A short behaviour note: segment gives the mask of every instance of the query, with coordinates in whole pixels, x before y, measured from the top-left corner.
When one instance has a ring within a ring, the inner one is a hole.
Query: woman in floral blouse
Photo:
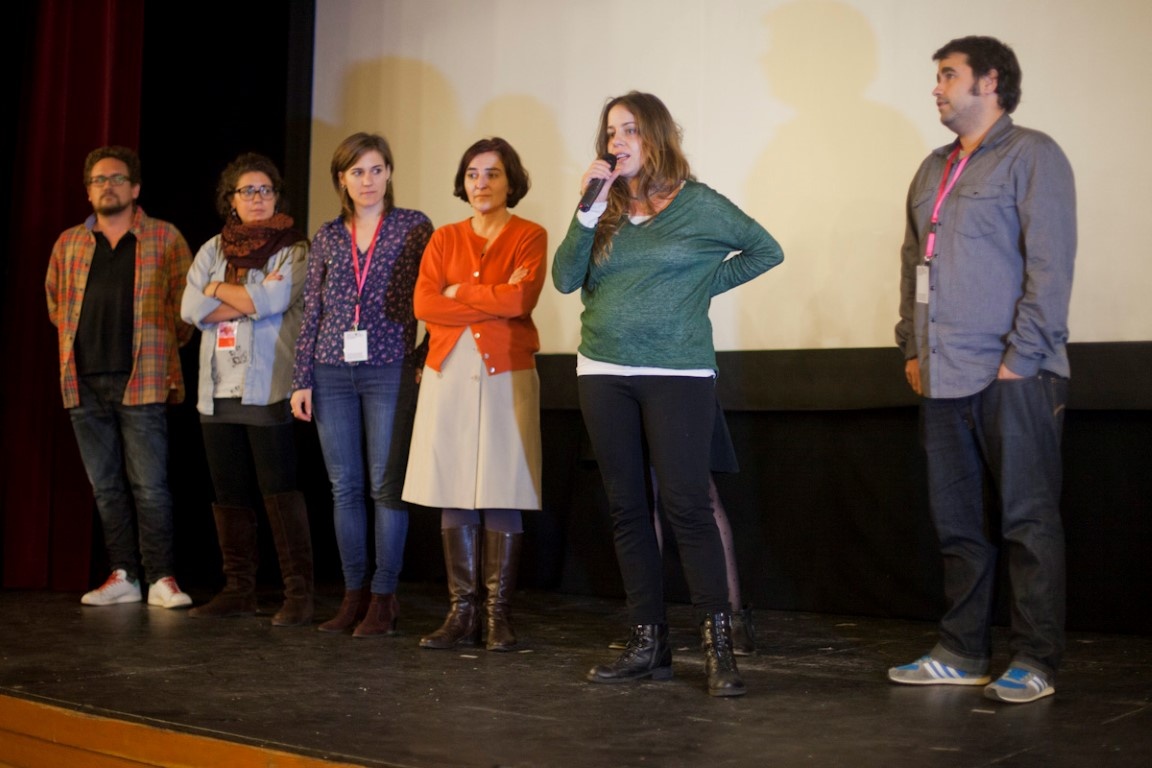
[[[332,489],[335,529],[345,583],[345,596],[336,617],[319,626],[320,631],[343,632],[353,628],[354,637],[394,634],[399,607],[395,595],[408,527],[407,512],[401,496],[414,401],[416,323],[411,305],[421,256],[433,230],[429,217],[418,211],[395,208],[391,178],[394,166],[390,147],[382,136],[357,132],[335,149],[331,164],[332,181],[342,204],[341,216],[323,225],[314,237],[308,261],[303,319],[297,343],[291,403],[294,416],[308,422],[314,418]],[[374,502],[375,571],[369,572],[365,488]]]

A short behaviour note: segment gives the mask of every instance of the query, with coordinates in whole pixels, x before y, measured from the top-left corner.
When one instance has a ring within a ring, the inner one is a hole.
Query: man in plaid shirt
[[[180,402],[185,394],[177,348],[189,340],[194,330],[179,319],[180,302],[192,255],[185,240],[172,224],[149,217],[135,204],[140,192],[140,161],[134,150],[110,146],[93,150],[85,161],[84,182],[95,213],[82,224],[62,233],[53,248],[46,279],[48,313],[58,332],[62,398],[71,418],[81,456],[94,491],[112,571],[104,585],[83,595],[82,604],[101,606],[142,601],[137,575],[139,561],[150,584],[147,603],[170,609],[192,604],[173,579],[172,502],[167,479],[167,402]],[[133,527],[133,508],[138,531],[139,553]]]

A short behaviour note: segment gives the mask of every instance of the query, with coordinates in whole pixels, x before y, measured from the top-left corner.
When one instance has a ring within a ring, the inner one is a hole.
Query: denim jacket
[[[302,299],[309,244],[303,240],[275,253],[261,269],[249,269],[245,284],[256,310],[249,318],[252,322],[252,351],[245,378],[241,403],[245,405],[266,405],[284,400],[290,396],[295,344],[301,323]],[[197,254],[189,271],[181,305],[182,317],[203,331],[200,347],[197,410],[204,415],[213,415],[212,361],[215,345],[216,323],[203,323],[204,319],[222,303],[218,300],[204,295],[203,290],[210,282],[224,279],[227,265],[219,235],[206,242]],[[267,275],[277,269],[283,279],[264,282]]]

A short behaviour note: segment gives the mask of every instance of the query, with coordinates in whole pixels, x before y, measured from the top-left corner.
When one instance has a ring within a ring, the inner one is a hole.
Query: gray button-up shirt
[[[973,153],[941,208],[929,278],[928,303],[916,302],[916,270],[925,263],[925,241],[947,159],[957,142],[934,150],[923,162],[910,187],[907,202],[907,229],[902,251],[900,321],[896,327],[896,339],[906,358],[918,358],[924,395],[934,398],[958,398],[982,391],[996,376],[1001,362],[1017,375],[1034,376],[1042,369],[1068,377],[1067,322],[1077,238],[1074,180],[1070,164],[1059,146],[1046,134],[1016,126],[1006,113],[992,126],[980,147]]]

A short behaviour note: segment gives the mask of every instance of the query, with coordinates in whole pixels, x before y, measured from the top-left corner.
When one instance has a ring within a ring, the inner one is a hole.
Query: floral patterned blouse
[[[329,365],[381,365],[402,361],[414,352],[416,323],[413,313],[413,292],[423,251],[433,231],[432,223],[426,215],[416,210],[393,208],[388,212],[377,236],[374,252],[360,299],[359,329],[368,332],[368,357],[366,361],[349,363],[344,361],[344,333],[352,330],[357,296],[356,278],[351,254],[352,236],[341,217],[322,225],[313,239],[308,259],[303,318],[296,346],[292,390],[311,389],[314,385],[314,367],[317,363]],[[366,252],[359,252],[360,266],[364,267]]]

